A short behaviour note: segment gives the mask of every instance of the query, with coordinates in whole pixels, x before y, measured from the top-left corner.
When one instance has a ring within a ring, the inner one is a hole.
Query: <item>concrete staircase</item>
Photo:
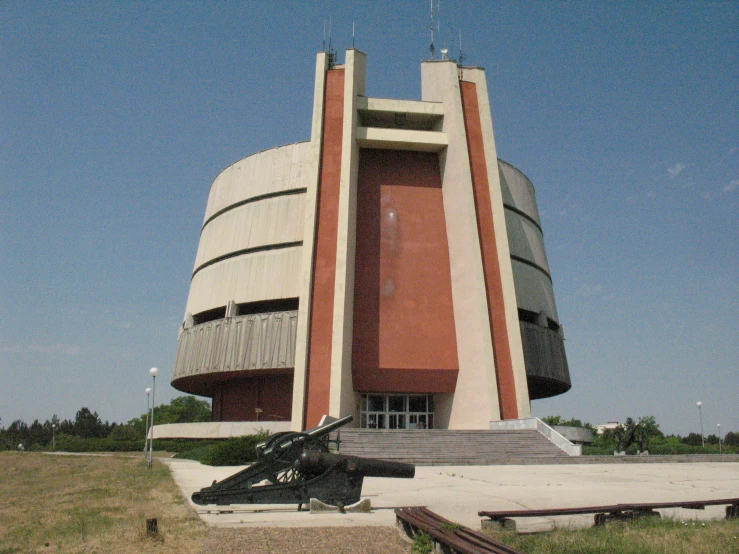
[[[406,462],[421,465],[475,465],[564,463],[572,458],[542,434],[535,430],[416,430],[373,430],[353,428],[340,430],[340,453],[344,454]],[[335,438],[335,432],[330,438]]]

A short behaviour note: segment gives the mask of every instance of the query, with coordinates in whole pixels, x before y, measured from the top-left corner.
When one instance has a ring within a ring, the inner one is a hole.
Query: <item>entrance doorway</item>
[[[379,394],[368,393],[361,395],[360,427],[371,429],[434,429],[434,418],[433,395],[429,394]]]

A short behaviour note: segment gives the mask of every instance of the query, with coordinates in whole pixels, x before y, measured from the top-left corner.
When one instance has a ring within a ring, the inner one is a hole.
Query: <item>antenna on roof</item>
[[[459,76],[459,80],[462,80],[463,64],[465,56],[464,56],[462,48],[462,32],[460,28],[459,33],[459,58],[458,62]]]
[[[435,47],[434,42],[435,32],[439,32],[439,22],[435,19],[434,6],[434,0],[430,0],[430,9],[431,15],[430,24],[431,40],[430,47],[431,59],[434,60],[435,51]],[[436,7],[437,17],[440,10],[440,0],[436,0]]]
[[[352,25],[352,49],[356,48],[355,47],[355,22],[353,22]]]
[[[333,69],[336,61],[336,54],[332,47],[332,17],[330,14],[329,18],[329,22],[328,35],[329,41],[327,55],[328,53],[328,69]],[[325,47],[325,37],[324,39],[324,49]],[[325,27],[325,20],[324,22],[324,29]]]
[[[463,64],[464,56],[462,48],[462,32],[460,28],[459,33],[459,63],[460,67]]]

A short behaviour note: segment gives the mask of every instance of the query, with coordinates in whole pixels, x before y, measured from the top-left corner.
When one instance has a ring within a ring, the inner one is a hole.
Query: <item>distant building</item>
[[[211,185],[171,385],[182,391],[213,398],[214,421],[284,421],[297,430],[315,426],[324,413],[337,417],[352,414],[358,426],[372,428],[486,429],[492,420],[530,418],[530,400],[561,394],[571,386],[534,190],[528,178],[512,165],[497,159],[485,73],[482,68],[460,67],[452,60],[422,62],[422,101],[373,98],[365,96],[365,54],[350,48],[343,65],[333,65],[325,52],[317,55],[311,140],[255,153],[226,168]]]
[[[615,430],[620,426],[619,422],[606,422],[608,423],[597,425],[596,428],[596,432],[598,435],[602,435],[606,430]]]

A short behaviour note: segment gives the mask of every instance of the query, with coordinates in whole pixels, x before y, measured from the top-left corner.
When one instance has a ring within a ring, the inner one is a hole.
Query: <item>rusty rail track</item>
[[[460,554],[522,554],[517,551],[468,528],[447,520],[424,507],[406,507],[395,509],[396,519],[399,524],[410,537],[415,536],[419,531],[423,531],[430,535],[434,541],[446,547],[445,551],[449,551]]]
[[[478,515],[503,524],[508,520],[513,518],[540,517],[595,514],[595,524],[599,525],[605,522],[608,516],[621,519],[628,517],[636,517],[643,515],[655,514],[654,509],[677,508],[701,510],[707,506],[718,505],[726,505],[726,519],[739,517],[739,498],[726,499],[691,501],[656,503],[638,503],[583,507],[550,509],[487,511],[479,511]]]

